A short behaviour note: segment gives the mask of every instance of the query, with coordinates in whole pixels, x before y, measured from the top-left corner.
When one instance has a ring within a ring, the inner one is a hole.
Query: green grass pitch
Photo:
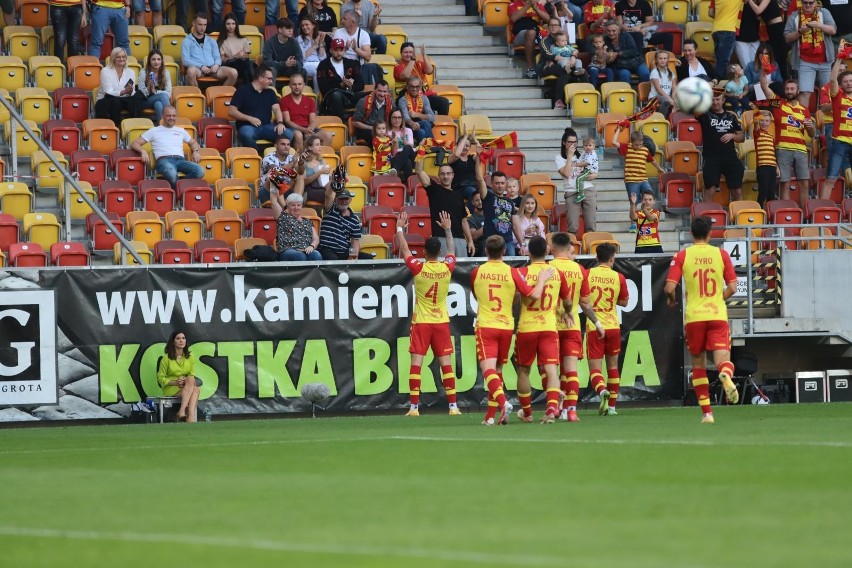
[[[581,423],[522,424],[515,420],[507,427],[483,427],[479,411],[457,417],[430,413],[414,419],[397,416],[267,420],[157,425],[62,427],[0,430],[0,566],[17,567],[340,567],[621,566],[635,568],[788,567],[849,567],[852,563],[849,533],[852,499],[852,404],[717,407],[715,425],[702,425],[698,408],[623,408],[618,417],[599,417],[593,409],[580,410]]]

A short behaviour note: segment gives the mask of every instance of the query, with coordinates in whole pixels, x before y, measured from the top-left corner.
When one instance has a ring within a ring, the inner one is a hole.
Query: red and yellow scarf
[[[367,120],[371,117],[375,103],[375,93],[371,93],[365,97],[365,104],[364,113]],[[384,100],[384,107],[385,121],[389,124],[389,119],[392,108],[392,102],[390,97],[388,94]]]
[[[423,109],[423,105],[422,96],[420,93],[413,97],[406,91],[405,97],[409,111],[410,112],[418,113],[422,113]]]

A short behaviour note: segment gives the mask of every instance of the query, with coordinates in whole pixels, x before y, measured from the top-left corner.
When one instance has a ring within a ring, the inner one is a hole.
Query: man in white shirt
[[[354,10],[347,10],[341,16],[341,26],[334,33],[331,39],[340,39],[344,41],[346,48],[344,52],[344,58],[354,60],[360,63],[363,80],[365,84],[373,84],[384,76],[379,65],[369,63],[372,53],[370,34],[358,26],[359,17]]]
[[[148,130],[131,143],[131,148],[140,154],[143,163],[149,163],[149,154],[144,148],[145,143],[150,143],[155,157],[155,162],[154,170],[162,175],[175,189],[179,173],[183,173],[186,178],[204,178],[204,171],[198,163],[201,159],[199,143],[183,128],[175,126],[177,115],[175,106],[167,106],[163,112],[163,125],[157,126]],[[192,152],[193,161],[186,160],[183,151],[184,143],[188,144]]]

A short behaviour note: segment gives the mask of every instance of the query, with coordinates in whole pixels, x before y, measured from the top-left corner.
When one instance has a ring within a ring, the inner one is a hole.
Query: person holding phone
[[[118,126],[120,126],[123,111],[127,111],[128,117],[133,118],[141,116],[143,99],[143,95],[136,90],[134,71],[127,66],[127,53],[122,47],[116,47],[111,52],[107,66],[102,69],[100,76],[100,85],[95,106],[95,118],[109,118]]]

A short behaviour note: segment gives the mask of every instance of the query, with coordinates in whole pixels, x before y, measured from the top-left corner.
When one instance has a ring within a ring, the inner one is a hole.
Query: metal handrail
[[[113,224],[97,203],[90,198],[82,189],[77,181],[62,165],[53,154],[52,150],[34,132],[17,111],[5,98],[0,97],[0,103],[9,111],[11,119],[10,123],[11,129],[10,135],[11,159],[13,165],[13,174],[17,174],[16,123],[20,125],[58,170],[66,182],[63,186],[65,202],[65,239],[70,238],[71,228],[71,216],[70,212],[71,204],[70,190],[67,184],[71,184],[80,196],[99,218],[107,224],[122,245],[133,257],[138,264],[143,265],[144,263],[141,257],[132,245]],[[126,258],[122,253],[122,259]]]

